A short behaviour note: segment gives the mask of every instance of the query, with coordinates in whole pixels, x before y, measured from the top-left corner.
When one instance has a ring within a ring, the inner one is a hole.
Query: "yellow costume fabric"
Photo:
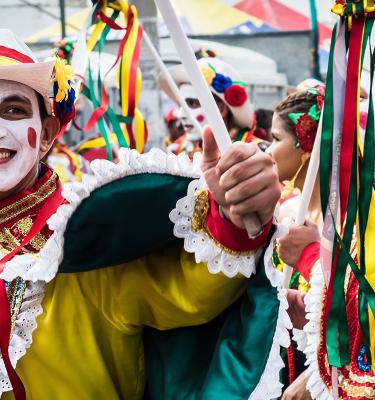
[[[18,363],[16,369],[25,385],[28,400],[68,400],[75,399],[84,400],[125,399],[136,400],[142,398],[144,387],[144,359],[142,337],[142,326],[147,325],[161,330],[204,323],[212,319],[232,303],[245,291],[246,278],[230,279],[221,274],[213,275],[209,273],[205,264],[196,264],[193,256],[176,246],[119,266],[82,273],[60,274],[47,286],[43,304],[43,313],[37,320],[38,326],[33,335],[33,342],[26,354]],[[2,397],[7,400],[14,397],[8,392]]]

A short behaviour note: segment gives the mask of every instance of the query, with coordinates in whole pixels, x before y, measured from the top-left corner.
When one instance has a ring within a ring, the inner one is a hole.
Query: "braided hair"
[[[325,87],[323,86],[302,91],[297,91],[289,95],[276,106],[275,111],[282,122],[284,129],[295,137],[298,145],[305,151],[310,153],[314,143],[321,111],[323,103]]]
[[[318,95],[308,91],[296,91],[287,96],[287,97],[276,105],[275,111],[278,115],[278,116],[282,121],[286,130],[296,136],[296,131],[295,133],[296,126],[293,122],[289,117],[289,113],[307,113],[312,105],[316,104]]]

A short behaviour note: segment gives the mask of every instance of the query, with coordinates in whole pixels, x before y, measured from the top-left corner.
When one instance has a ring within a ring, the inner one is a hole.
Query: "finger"
[[[259,173],[254,176],[239,183],[230,189],[226,191],[225,198],[228,204],[237,204],[257,194],[263,190],[268,186],[269,178],[264,174],[259,174]],[[220,181],[221,184],[221,178]]]
[[[309,228],[317,228],[317,225],[313,222],[310,220],[308,219],[306,220],[304,225]]]
[[[228,190],[234,187],[239,183],[244,181],[260,173],[264,168],[264,161],[262,155],[258,153],[247,159],[232,166],[221,176],[219,184],[224,190]]]
[[[266,214],[263,211],[264,205],[269,204],[276,204],[277,200],[275,193],[273,189],[266,189],[261,192],[257,194],[246,199],[240,203],[230,206],[230,211],[235,214],[244,215],[249,213],[256,212],[261,216],[268,214],[268,209]],[[266,223],[269,221],[264,221],[262,217],[262,223]]]
[[[239,162],[244,161],[255,154],[256,152],[260,151],[258,146],[253,143],[249,143],[235,142],[222,156],[217,166],[218,169],[221,175],[231,167]]]
[[[208,164],[217,163],[220,157],[220,153],[210,126],[206,125],[203,129],[202,134],[203,140],[202,163],[203,164]]]

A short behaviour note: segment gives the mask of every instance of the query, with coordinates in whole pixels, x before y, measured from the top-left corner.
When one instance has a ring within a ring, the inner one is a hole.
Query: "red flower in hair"
[[[296,133],[300,147],[304,151],[310,153],[312,152],[318,126],[318,122],[314,121],[308,114],[304,114],[298,119],[298,123],[296,125]]]
[[[226,101],[230,106],[235,107],[239,107],[241,106],[247,101],[248,97],[245,88],[239,85],[234,84],[226,89],[224,95],[224,97]]]

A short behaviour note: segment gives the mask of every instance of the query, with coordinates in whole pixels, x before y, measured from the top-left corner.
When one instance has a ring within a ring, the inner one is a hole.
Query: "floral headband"
[[[210,86],[218,93],[224,94],[224,98],[228,105],[232,107],[240,107],[245,104],[248,98],[247,93],[245,89],[246,84],[241,81],[234,81],[229,77],[222,74],[216,72],[215,68],[210,64],[207,66],[202,66],[201,70],[206,81],[209,86]]]
[[[294,148],[301,148],[305,152],[311,153],[313,148],[314,143],[318,126],[318,123],[320,118],[324,100],[325,89],[322,85],[322,87],[312,88],[307,90],[307,92],[318,96],[316,98],[316,103],[311,106],[307,113],[289,113],[288,116],[290,120],[294,123],[296,127],[295,130],[297,138],[297,142]]]

